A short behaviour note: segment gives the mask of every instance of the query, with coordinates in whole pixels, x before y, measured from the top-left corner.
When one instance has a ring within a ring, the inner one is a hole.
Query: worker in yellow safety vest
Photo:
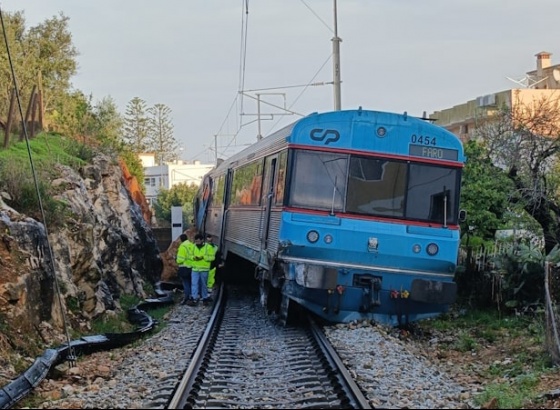
[[[176,258],[176,262],[178,266],[178,276],[183,285],[184,297],[181,303],[185,305],[190,298],[191,292],[191,278],[192,266],[193,248],[194,244],[189,240],[187,235],[183,233],[179,236],[181,242],[178,248]]]
[[[212,245],[208,244],[203,241],[204,237],[201,233],[197,233],[194,238],[192,265],[191,299],[187,303],[189,306],[196,306],[200,296],[204,305],[212,301],[208,294],[207,284],[208,280],[208,273],[210,269],[211,263],[215,258],[215,251]]]
[[[219,249],[218,245],[213,242],[213,236],[207,233],[206,239],[206,243],[211,245],[214,249],[215,257],[214,261],[212,261],[211,266],[209,271],[207,287],[208,287],[208,292],[211,293],[216,282],[216,276],[217,270],[223,268],[225,264],[222,259],[221,252]]]

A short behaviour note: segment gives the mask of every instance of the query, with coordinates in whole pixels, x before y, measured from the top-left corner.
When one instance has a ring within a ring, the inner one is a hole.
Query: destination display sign
[[[416,145],[410,144],[409,147],[409,155],[433,159],[444,160],[458,160],[458,151],[453,149],[441,148],[433,146]]]

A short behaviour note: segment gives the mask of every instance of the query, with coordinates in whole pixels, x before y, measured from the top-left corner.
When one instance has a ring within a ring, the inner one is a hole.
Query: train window
[[[262,160],[257,162],[247,164],[235,170],[233,175],[232,188],[231,205],[259,205],[260,203],[263,169]]]
[[[282,151],[279,155],[277,176],[275,190],[275,205],[282,205],[284,200],[285,183],[287,163],[287,151]]]
[[[215,179],[213,184],[212,205],[215,206],[220,206],[223,204],[224,192],[224,185],[225,177],[226,176],[222,175]]]
[[[407,163],[392,161],[383,159],[363,158],[353,156],[350,161],[346,212],[393,217],[404,217],[404,202],[406,190]]]
[[[289,205],[317,209],[341,211],[343,208],[346,182],[348,155],[312,152],[309,151],[297,150],[294,157],[294,163],[291,182]]]
[[[459,170],[454,169],[423,164],[410,164],[410,176],[407,193],[408,194],[406,216],[410,218],[439,223],[456,223],[457,194],[459,187]]]

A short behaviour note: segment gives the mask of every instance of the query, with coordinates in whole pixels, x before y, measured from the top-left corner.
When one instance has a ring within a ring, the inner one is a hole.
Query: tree
[[[93,109],[92,104],[92,95],[86,97],[80,90],[65,94],[62,98],[61,97],[53,107],[50,114],[50,118],[53,124],[56,124],[56,131],[64,135],[71,136],[79,136],[83,137],[90,136],[90,121]]]
[[[467,211],[467,218],[463,231],[467,232],[469,226],[476,226],[476,235],[486,239],[493,239],[495,234],[496,230],[503,228],[506,223],[504,219],[508,213],[508,208],[510,204],[510,197],[516,189],[502,169],[494,166],[484,145],[473,140],[465,144],[465,152],[467,159],[463,174],[461,197],[461,207]]]
[[[155,152],[158,165],[163,165],[167,162],[177,159],[178,144],[173,135],[173,126],[170,118],[171,110],[170,108],[163,104],[155,104],[154,106],[149,108],[148,112],[150,115],[150,128],[153,133],[150,139],[150,147],[153,152]]]
[[[25,51],[28,41],[25,34],[25,20],[23,12],[3,14],[6,37],[10,51],[10,55],[19,86],[22,99],[25,98],[25,93],[21,90],[26,89],[31,90],[31,85],[35,77],[32,71],[34,64],[32,60],[33,56],[28,55]],[[0,49],[0,111],[3,118],[7,116],[9,102],[11,93],[14,87],[11,69],[6,48],[3,45]]]
[[[120,157],[125,163],[131,175],[135,177],[138,184],[143,194],[145,194],[145,189],[144,180],[145,176],[144,169],[142,163],[136,154],[129,149],[129,146],[124,146],[119,155]]]
[[[153,133],[150,127],[151,123],[150,119],[147,115],[147,107],[145,101],[138,97],[135,97],[127,104],[124,121],[123,137],[125,141],[131,148],[133,152],[140,153],[146,152],[149,150],[150,136]]]
[[[26,31],[25,19],[22,11],[13,13],[5,13],[4,18],[11,60],[13,64],[20,96],[22,101],[28,101],[34,85],[41,87],[46,122],[53,121],[51,114],[54,109],[60,110],[60,105],[66,101],[70,88],[70,79],[77,71],[77,65],[76,58],[78,53],[72,42],[72,37],[68,27],[68,18],[61,13]],[[7,114],[11,91],[15,85],[13,80],[6,50],[3,46],[0,50],[0,97],[0,115],[5,118]],[[52,128],[57,128],[56,120]]]
[[[92,117],[89,128],[90,134],[98,140],[107,144],[113,147],[119,146],[122,140],[121,139],[123,123],[123,119],[118,110],[114,101],[111,97],[105,97],[94,106],[92,110]]]
[[[512,103],[512,107],[502,107],[497,113],[484,119],[475,131],[477,136],[485,142],[489,158],[503,169],[515,186],[515,195],[510,196],[512,201],[523,208],[526,213],[536,220],[542,228],[545,241],[545,253],[550,253],[557,243],[560,243],[560,215],[558,179],[552,172],[558,165],[558,155],[560,148],[560,100],[557,95],[533,100],[527,104],[518,98]]]
[[[181,183],[173,186],[168,190],[166,189],[161,189],[158,193],[157,200],[154,205],[156,217],[161,220],[170,221],[171,219],[171,206],[181,206],[183,211],[183,225],[187,227],[194,216],[193,204],[194,198],[199,188],[192,182],[189,186],[185,183]]]
[[[55,16],[34,27],[30,28],[29,33],[29,44],[30,48],[27,52],[33,54],[36,58],[34,75],[36,76],[40,73],[44,95],[43,102],[48,113],[50,106],[60,98],[69,90],[71,85],[70,78],[77,73],[77,65],[76,58],[79,54],[72,42],[72,35],[68,27],[69,18],[61,12],[58,17]]]

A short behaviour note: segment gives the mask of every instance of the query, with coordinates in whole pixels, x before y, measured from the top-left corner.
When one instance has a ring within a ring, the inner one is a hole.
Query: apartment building
[[[148,203],[151,207],[157,198],[158,193],[161,188],[169,189],[173,186],[182,183],[189,185],[193,184],[200,186],[203,176],[213,168],[215,164],[203,164],[199,161],[187,162],[189,161],[178,160],[161,165],[155,165],[155,154],[140,154],[139,156],[144,168],[144,184],[146,189],[145,196]]]
[[[515,88],[485,95],[459,105],[430,114],[429,118],[434,119],[435,123],[447,129],[465,141],[473,137],[473,133],[478,121],[491,115],[504,105],[513,109],[517,103],[527,106],[532,102],[544,99],[560,99],[560,64],[551,65],[551,53],[542,51],[536,55],[536,70],[527,72],[524,80],[519,82],[522,88]]]

